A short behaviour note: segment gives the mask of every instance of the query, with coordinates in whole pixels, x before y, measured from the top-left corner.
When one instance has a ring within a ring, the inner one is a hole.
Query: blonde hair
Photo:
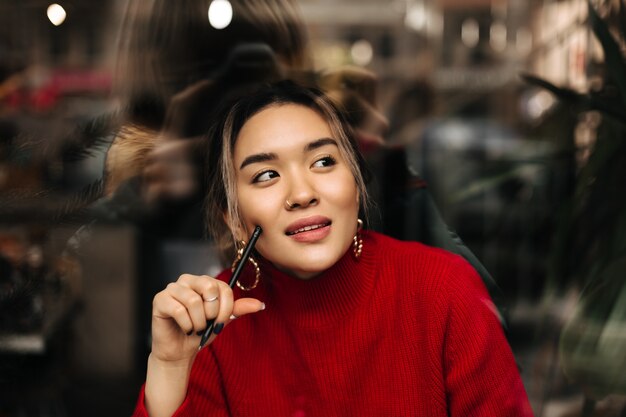
[[[213,134],[209,137],[210,147],[208,151],[207,176],[208,191],[206,201],[206,219],[209,233],[218,244],[227,258],[234,253],[234,239],[232,232],[243,224],[237,202],[236,171],[233,160],[234,147],[238,136],[244,124],[253,116],[266,108],[292,104],[300,105],[314,110],[327,121],[334,137],[338,142],[339,151],[347,163],[354,177],[362,211],[366,212],[368,204],[368,196],[366,187],[367,171],[364,160],[359,150],[352,128],[346,120],[342,111],[319,90],[301,86],[289,81],[284,81],[264,87],[255,93],[237,101],[213,129]],[[224,213],[229,223],[225,222]]]

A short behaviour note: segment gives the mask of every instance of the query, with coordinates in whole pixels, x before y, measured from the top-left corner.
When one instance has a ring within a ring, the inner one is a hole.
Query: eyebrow
[[[260,153],[258,154],[254,154],[247,157],[244,160],[240,166],[240,170],[241,170],[248,165],[255,163],[264,162],[277,159],[277,155],[274,153]]]
[[[239,169],[241,170],[248,165],[255,163],[264,162],[278,159],[277,154],[273,153],[257,153],[249,156],[245,158],[241,164]],[[331,138],[321,138],[309,143],[304,146],[304,152],[310,152],[324,146],[331,145],[338,146],[337,141]]]
[[[305,152],[309,152],[317,149],[324,146],[331,145],[338,146],[337,142],[335,139],[329,138],[321,138],[317,140],[316,140],[305,145],[304,150]]]

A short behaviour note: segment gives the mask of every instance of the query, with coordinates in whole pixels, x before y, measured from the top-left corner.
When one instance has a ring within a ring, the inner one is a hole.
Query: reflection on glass
[[[233,13],[232,6],[228,0],[215,0],[209,5],[208,15],[209,21],[212,26],[216,29],[223,29],[227,27],[232,21]]]
[[[50,21],[54,26],[58,26],[62,24],[65,20],[67,15],[65,10],[60,4],[55,3],[50,5],[47,9],[47,16]]]

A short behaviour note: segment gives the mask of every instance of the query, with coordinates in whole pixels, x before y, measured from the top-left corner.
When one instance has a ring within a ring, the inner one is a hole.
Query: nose
[[[291,210],[317,205],[319,202],[319,197],[313,186],[309,182],[306,177],[300,177],[292,180],[291,184],[290,191],[286,200],[286,209]]]

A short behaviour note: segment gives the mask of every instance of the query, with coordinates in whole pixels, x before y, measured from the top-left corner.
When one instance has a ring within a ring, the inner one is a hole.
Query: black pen
[[[241,257],[237,264],[229,282],[230,288],[233,288],[247,261],[250,255],[250,254],[262,232],[261,226],[256,226],[247,244],[244,249]],[[215,323],[215,318],[213,319],[207,320],[207,326],[202,336],[200,343],[199,350],[202,348],[209,338],[213,330]]]

